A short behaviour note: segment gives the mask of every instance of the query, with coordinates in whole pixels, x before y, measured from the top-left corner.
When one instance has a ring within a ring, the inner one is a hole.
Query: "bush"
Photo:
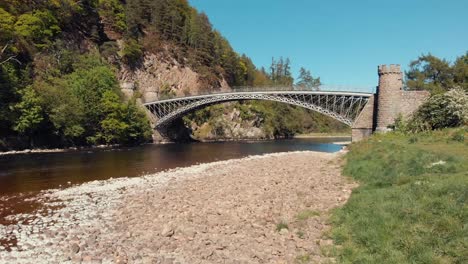
[[[420,107],[408,125],[408,129],[414,132],[452,127],[456,127],[468,124],[468,96],[462,89],[453,89],[445,93],[434,95]]]
[[[141,45],[134,39],[127,39],[124,44],[121,55],[125,63],[130,66],[134,67],[141,59],[143,55],[143,50]]]

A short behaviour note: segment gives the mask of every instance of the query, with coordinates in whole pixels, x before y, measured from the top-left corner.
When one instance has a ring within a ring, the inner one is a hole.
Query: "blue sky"
[[[468,51],[468,0],[324,0],[320,1],[314,0],[189,0],[192,6],[207,14],[214,27],[226,37],[237,52],[247,54],[258,67],[270,65],[272,56],[290,57],[295,77],[301,65],[310,70],[314,76],[320,76],[324,84],[345,85],[363,87],[372,87],[377,85],[377,64],[401,64],[404,70],[410,62],[423,53],[431,53],[436,56],[445,58],[451,61]]]

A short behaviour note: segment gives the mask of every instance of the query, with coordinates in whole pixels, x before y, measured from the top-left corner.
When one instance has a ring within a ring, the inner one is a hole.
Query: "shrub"
[[[468,96],[462,89],[453,89],[445,93],[434,95],[420,107],[409,124],[409,130],[414,132],[460,126],[468,124]]]
[[[121,55],[125,63],[130,66],[134,67],[140,60],[143,55],[143,50],[141,45],[134,39],[127,39],[124,44]]]

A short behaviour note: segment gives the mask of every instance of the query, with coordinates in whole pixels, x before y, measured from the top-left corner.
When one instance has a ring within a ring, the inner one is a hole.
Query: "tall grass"
[[[353,193],[345,206],[335,211],[332,218],[333,227],[332,236],[338,246],[338,260],[342,263],[468,263],[468,145],[460,135],[461,133],[466,139],[467,129],[453,129],[408,136],[396,133],[377,135],[366,141],[351,145],[344,170],[345,174],[357,180],[361,184]]]

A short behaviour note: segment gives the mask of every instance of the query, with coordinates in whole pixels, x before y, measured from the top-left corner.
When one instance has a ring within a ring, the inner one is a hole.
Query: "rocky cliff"
[[[230,88],[226,81],[221,77],[219,81],[219,87],[207,87],[201,80],[200,75],[189,67],[183,65],[176,60],[172,58],[162,54],[146,53],[140,67],[133,69],[127,65],[123,65],[118,75],[122,91],[127,97],[131,97],[137,92],[141,95],[142,102],[149,102],[164,98],[188,95],[193,95],[207,89],[229,90]]]

